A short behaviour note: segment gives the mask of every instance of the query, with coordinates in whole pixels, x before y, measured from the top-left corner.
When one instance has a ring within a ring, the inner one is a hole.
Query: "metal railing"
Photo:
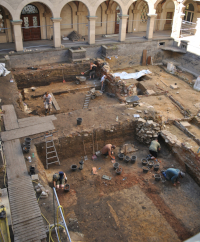
[[[182,23],[180,32],[180,36],[182,37],[191,36],[195,34],[196,30],[196,23],[191,22],[183,20]]]
[[[56,222],[56,213],[55,208],[56,210],[55,205],[55,199],[56,197],[57,206],[56,206],[58,210],[59,208],[60,213],[63,223],[63,225],[67,234],[69,242],[71,242],[70,234],[69,233],[66,223],[62,209],[58,198],[57,193],[55,188],[53,188],[53,201],[54,217],[54,223],[56,235],[59,242],[61,242],[59,238],[58,232],[59,226]]]

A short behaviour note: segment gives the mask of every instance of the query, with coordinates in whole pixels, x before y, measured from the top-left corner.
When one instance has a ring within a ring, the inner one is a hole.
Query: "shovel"
[[[97,158],[96,154],[95,156],[94,145],[94,137],[92,133],[93,145],[93,154],[92,158],[93,160]]]
[[[85,148],[84,139],[83,141],[84,153],[85,154],[84,159],[85,161],[89,159],[88,158],[86,154]]]
[[[91,70],[88,70],[84,72],[81,72],[81,75],[83,75],[87,72]]]

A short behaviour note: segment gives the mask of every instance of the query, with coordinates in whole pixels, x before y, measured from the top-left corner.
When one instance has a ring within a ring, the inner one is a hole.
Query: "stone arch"
[[[120,9],[120,13],[122,14],[126,14],[125,9],[126,11],[126,8],[122,1],[120,0],[115,0],[109,3],[109,8],[112,7],[112,4],[115,3],[119,5]],[[104,0],[100,0],[102,1],[98,1],[98,5],[95,6],[93,10],[95,13],[96,15],[96,12],[99,6],[100,5],[106,1]]]
[[[54,7],[51,2],[48,1],[50,0],[34,1],[29,0],[25,0],[21,2],[18,7],[16,11],[16,15],[14,16],[18,19],[16,20],[20,19],[21,12],[24,7],[29,4],[33,4],[34,5],[36,3],[40,3],[46,5],[49,9],[51,11],[53,19],[54,18],[59,16],[56,16],[56,12]]]
[[[158,4],[163,1],[161,0],[157,0],[154,4],[154,9],[156,9]],[[175,7],[176,5],[177,0],[176,2],[176,0],[172,0],[174,4]],[[168,1],[166,1],[163,5],[162,7],[164,8],[164,7]]]
[[[59,5],[58,9],[57,10],[57,15],[58,13],[60,17],[60,15],[62,10],[65,5],[73,1],[69,0],[63,0]],[[87,9],[88,13],[89,16],[91,12],[91,6],[90,8],[91,3],[88,7],[88,3],[90,3],[86,0],[81,0],[83,1],[77,1],[85,5]]]
[[[198,16],[197,17],[198,10],[198,6],[197,2],[191,0],[188,0],[184,1],[183,5],[184,3],[183,13],[185,13],[185,9],[187,4],[192,4],[194,7],[194,14],[192,22],[196,23]]]
[[[101,15],[102,23],[100,24],[97,23],[95,27],[95,35],[101,35],[106,34],[107,27],[107,23],[106,22],[108,17],[107,12],[108,7],[107,6],[105,2],[105,1],[101,3],[97,9],[98,12],[98,8],[101,7],[101,11],[102,17]],[[98,16],[98,15],[96,11],[95,16],[99,17]],[[97,19],[96,22],[100,20],[98,19]]]
[[[4,7],[10,14],[12,17],[13,20],[15,15],[15,10],[6,2],[5,1],[1,1],[0,6]]]

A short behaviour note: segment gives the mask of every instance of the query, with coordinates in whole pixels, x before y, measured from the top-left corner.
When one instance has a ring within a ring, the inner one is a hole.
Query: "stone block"
[[[156,93],[152,90],[146,90],[147,95],[152,95]]]
[[[86,49],[85,49],[82,47],[71,47],[69,50],[69,57],[73,60],[81,59],[85,59],[86,57]]]
[[[31,179],[34,181],[39,181],[39,179],[38,174],[34,174],[36,175],[31,175]]]
[[[139,117],[138,122],[142,123],[146,123],[146,121],[144,119],[140,118]]]
[[[176,85],[170,85],[170,88],[175,89],[177,89],[180,88]]]
[[[190,123],[186,121],[183,121],[179,123],[185,127],[190,127],[192,125]]]
[[[118,46],[114,45],[108,45],[110,46],[102,45],[102,55],[105,57],[109,57],[118,55]]]

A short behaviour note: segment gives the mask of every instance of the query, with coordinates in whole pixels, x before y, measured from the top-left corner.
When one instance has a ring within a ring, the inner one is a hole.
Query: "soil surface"
[[[115,152],[116,160],[122,169],[122,175],[117,175],[109,158],[98,157],[95,161],[91,159],[91,153],[88,160],[84,162],[84,166],[83,170],[71,171],[71,165],[75,164],[79,167],[79,162],[82,158],[78,156],[65,160],[61,160],[61,166],[51,165],[49,169],[45,170],[40,168],[40,172],[45,172],[45,176],[52,187],[52,174],[61,170],[65,172],[68,179],[67,183],[70,184],[70,191],[67,193],[62,190],[57,190],[60,202],[64,209],[65,213],[65,217],[70,231],[84,235],[84,241],[183,241],[199,231],[200,215],[200,210],[199,199],[200,189],[187,173],[186,176],[177,187],[173,187],[171,183],[165,180],[160,171],[172,167],[183,169],[175,159],[168,148],[161,142],[162,148],[157,161],[161,168],[156,173],[152,167],[147,174],[143,173],[141,159],[148,155],[148,147],[134,142],[135,147],[137,147],[138,151],[128,154],[129,156],[136,155],[138,160],[133,164],[120,161],[117,157],[119,146]],[[161,181],[156,182],[154,178],[154,174],[161,174]],[[91,169],[96,166],[98,174],[93,175]],[[112,177],[110,181],[102,178],[103,174]]]

